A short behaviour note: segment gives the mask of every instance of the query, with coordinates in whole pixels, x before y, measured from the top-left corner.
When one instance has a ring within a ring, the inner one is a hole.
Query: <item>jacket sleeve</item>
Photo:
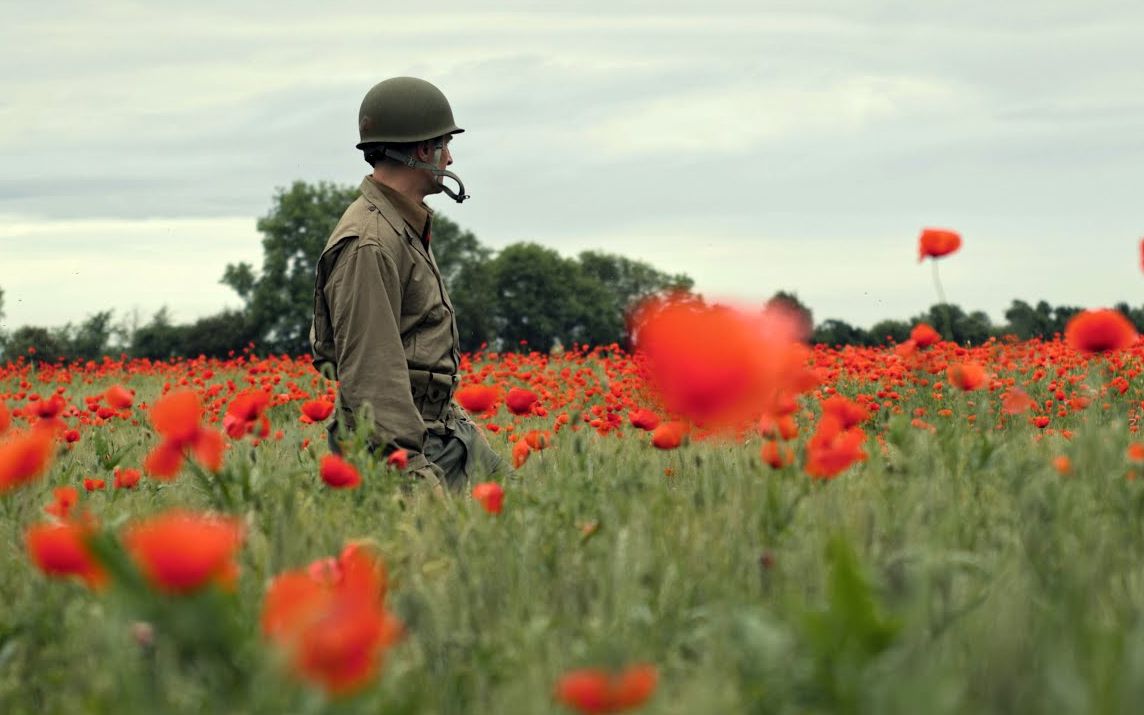
[[[410,454],[408,469],[415,470],[429,465],[423,451],[426,429],[419,411],[413,402],[406,359],[398,325],[401,312],[401,280],[395,263],[379,247],[354,241],[338,258],[327,285],[327,300],[330,307],[341,401],[351,417],[351,428],[366,403],[372,407],[374,424],[370,440],[370,448],[380,448],[384,455],[396,448],[406,449]]]

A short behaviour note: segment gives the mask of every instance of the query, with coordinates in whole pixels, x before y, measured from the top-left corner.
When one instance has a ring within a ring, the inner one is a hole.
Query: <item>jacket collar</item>
[[[403,233],[410,233],[417,238],[422,238],[425,230],[433,214],[432,210],[423,204],[418,204],[394,189],[376,181],[368,174],[363,180],[360,188],[363,195],[391,225],[396,232]]]

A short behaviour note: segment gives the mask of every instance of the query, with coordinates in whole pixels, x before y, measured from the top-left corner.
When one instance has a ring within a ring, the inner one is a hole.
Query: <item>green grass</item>
[[[643,434],[628,430],[623,438],[565,430],[507,481],[504,513],[494,518],[461,493],[442,503],[426,490],[400,488],[392,472],[373,470],[358,491],[333,492],[317,479],[315,458],[325,451],[320,427],[298,425],[296,405],[273,408],[271,415],[286,437],[231,451],[227,466],[250,464],[252,488],[232,506],[247,524],[238,591],[146,604],[119,589],[96,595],[76,581],[48,580],[31,565],[23,548],[23,529],[40,518],[54,486],[102,475],[92,428],[41,482],[0,499],[0,713],[564,713],[552,700],[553,684],[570,668],[652,662],[660,669],[660,684],[645,713],[1136,713],[1144,696],[1144,483],[1126,479],[1128,430],[1117,409],[1074,418],[1075,438],[1034,440],[1035,429],[1020,422],[1002,432],[970,429],[964,419],[987,399],[979,392],[976,408],[952,393],[945,399],[955,416],[935,419],[937,434],[912,428],[906,416],[879,417],[869,431],[886,435],[885,452],[869,439],[870,459],[829,482],[813,482],[796,465],[775,472],[758,461],[759,441],[692,443],[672,453],[652,450]],[[360,537],[378,542],[391,574],[389,605],[407,626],[408,638],[391,650],[376,686],[349,700],[332,702],[293,680],[257,629],[262,597],[274,574],[338,552],[347,540]],[[188,473],[169,485],[144,479],[136,492],[105,491],[80,497],[108,528],[172,505],[213,508],[217,500]],[[101,430],[109,447],[126,449],[124,465],[137,465],[156,439],[147,428],[122,425]],[[133,384],[144,398],[158,394],[160,378],[138,378]],[[1050,465],[1059,453],[1072,456],[1074,473],[1062,478]],[[157,624],[152,646],[133,637],[142,619]],[[924,394],[902,407],[934,406]],[[73,400],[108,383],[74,389]],[[308,453],[297,450],[304,436],[317,443]],[[498,435],[492,442],[507,458],[509,445]]]

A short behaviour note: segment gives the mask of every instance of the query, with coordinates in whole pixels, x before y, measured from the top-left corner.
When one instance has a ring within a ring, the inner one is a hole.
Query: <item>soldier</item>
[[[456,126],[449,103],[437,87],[419,78],[395,77],[375,85],[364,97],[359,114],[360,149],[373,170],[361,183],[361,195],[346,209],[317,262],[314,313],[310,336],[315,368],[339,382],[338,408],[328,430],[331,451],[342,453],[337,436],[341,426],[354,431],[359,419],[371,414],[369,448],[385,455],[402,448],[409,454],[407,472],[437,485],[459,486],[469,479],[507,468],[466,413],[451,399],[458,380],[459,346],[454,311],[431,248],[432,211],[422,202],[427,195],[443,192],[459,203],[468,198],[458,176],[445,168],[453,163],[449,145],[453,136],[465,131]],[[457,182],[455,191],[443,183],[446,177]]]

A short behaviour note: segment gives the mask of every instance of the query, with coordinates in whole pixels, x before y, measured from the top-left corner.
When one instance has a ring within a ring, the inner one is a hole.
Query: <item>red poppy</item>
[[[465,410],[475,413],[483,413],[493,408],[499,399],[499,391],[494,387],[482,385],[470,385],[457,390],[454,396],[456,400]]]
[[[50,431],[42,429],[33,429],[29,431],[13,433],[4,443],[0,444],[0,493],[31,482],[41,476],[51,463],[53,456],[53,437]]]
[[[1032,419],[1033,425],[1039,429],[1043,429],[1047,428],[1050,423],[1050,418],[1047,416],[1037,416]]]
[[[387,465],[396,469],[401,470],[406,469],[408,465],[409,455],[408,451],[404,449],[397,449],[391,452],[386,461]]]
[[[941,335],[933,328],[925,323],[918,323],[911,331],[910,338],[918,349],[925,349],[941,341]]]
[[[141,476],[140,470],[131,468],[123,469],[116,467],[114,471],[114,487],[118,489],[125,489],[134,488],[137,486]]]
[[[1015,387],[1005,393],[1002,397],[1002,411],[1007,414],[1019,414],[1036,407],[1036,403],[1025,391]]]
[[[512,449],[512,459],[514,468],[520,468],[527,460],[531,450],[526,440],[517,440]]]
[[[34,564],[46,575],[56,577],[79,576],[93,589],[101,588],[107,581],[107,574],[93,556],[86,542],[94,531],[94,525],[88,522],[63,522],[30,526],[25,532],[26,548]]]
[[[638,352],[646,358],[648,379],[668,410],[704,427],[735,427],[766,414],[778,414],[790,397],[811,387],[815,378],[808,366],[809,350],[799,340],[803,319],[777,302],[760,311],[742,311],[721,305],[710,306],[675,298],[664,301],[654,300],[643,304],[635,313],[634,330]]]
[[[827,415],[820,420],[816,431],[807,442],[805,470],[810,476],[823,479],[833,478],[857,461],[865,460],[867,456],[862,447],[865,440],[865,433],[857,428],[843,429],[841,422],[835,417]]]
[[[612,713],[641,706],[652,696],[658,683],[658,672],[654,666],[643,664],[630,667],[617,676],[599,669],[582,669],[567,673],[558,682],[555,688],[555,698],[561,703],[582,713]]]
[[[223,427],[229,437],[239,439],[249,433],[254,433],[261,437],[266,437],[269,433],[269,424],[268,419],[264,413],[269,405],[271,397],[267,392],[260,390],[248,390],[238,393],[229,405],[223,420]],[[254,431],[257,424],[258,432]]]
[[[967,391],[977,390],[985,384],[987,377],[984,367],[977,363],[969,361],[950,365],[947,370],[947,376],[951,383],[962,390]]]
[[[301,407],[301,411],[306,419],[312,422],[321,422],[328,418],[334,408],[334,402],[324,399],[306,401]]]
[[[99,479],[88,477],[83,480],[83,488],[88,492],[103,490],[106,485],[106,481],[103,479]]]
[[[45,507],[44,511],[49,514],[56,517],[61,520],[67,520],[73,507],[78,503],[79,495],[78,491],[75,487],[69,486],[55,488],[53,491],[53,502]]]
[[[687,427],[686,423],[678,421],[662,423],[652,431],[651,439],[653,447],[663,450],[669,450],[677,448],[681,445],[683,438],[687,432]]]
[[[372,550],[358,545],[348,545],[334,565],[321,559],[321,567],[284,572],[275,578],[266,594],[262,615],[262,632],[288,653],[293,670],[299,677],[323,687],[330,695],[339,696],[351,694],[368,685],[380,669],[386,649],[403,637],[403,628],[400,622],[384,608],[386,582],[384,566]]]
[[[552,443],[551,432],[544,430],[531,430],[524,435],[524,439],[532,450],[539,451],[550,447]]]
[[[128,409],[132,406],[134,399],[134,392],[120,385],[115,385],[107,389],[103,396],[109,406],[118,410]]]
[[[1052,463],[1055,470],[1062,475],[1067,475],[1071,473],[1072,469],[1072,464],[1070,458],[1066,455],[1059,455],[1053,459]]]
[[[496,515],[502,511],[504,496],[505,494],[503,488],[498,484],[494,482],[484,482],[475,486],[472,491],[472,496],[488,513]]]
[[[961,236],[956,232],[948,229],[930,228],[924,228],[919,239],[919,262],[927,257],[937,258],[954,253],[961,247],[962,241]]]
[[[228,589],[233,587],[237,572],[234,556],[242,541],[242,527],[237,519],[210,514],[199,514],[176,510],[172,510],[131,525],[125,529],[123,539],[128,551],[149,582],[157,589],[165,593],[180,595],[197,591],[212,583]]]
[[[1065,341],[1075,349],[1088,354],[1119,350],[1130,346],[1138,339],[1134,325],[1118,311],[1109,309],[1083,311],[1070,319],[1066,325],[1065,334]]]
[[[174,479],[181,469],[183,461],[183,447],[173,440],[166,440],[161,442],[144,458],[143,465],[144,470],[151,476],[164,480]]]
[[[0,434],[2,434],[9,428],[11,421],[11,415],[4,401],[0,399]]]
[[[357,470],[354,466],[337,455],[329,454],[323,457],[320,463],[319,474],[322,480],[328,485],[334,488],[354,488],[361,484],[361,477]]]
[[[155,403],[151,410],[151,421],[157,432],[168,440],[173,441],[181,446],[192,442],[199,428],[204,409],[198,395],[192,391],[177,391],[164,396]]]
[[[786,445],[780,445],[776,440],[768,440],[763,443],[760,454],[761,459],[772,468],[779,469],[785,466],[792,464],[794,460],[794,453],[792,448]]]
[[[822,402],[822,415],[830,415],[838,420],[843,429],[848,429],[857,425],[869,418],[870,414],[866,408],[840,395],[835,395]]]
[[[539,398],[537,394],[529,390],[520,388],[513,387],[509,392],[506,398],[506,404],[511,413],[518,415],[525,415],[531,413],[535,404]]]
[[[653,431],[660,423],[660,419],[656,413],[647,409],[638,409],[629,413],[629,418],[630,424],[639,429],[647,431]]]

